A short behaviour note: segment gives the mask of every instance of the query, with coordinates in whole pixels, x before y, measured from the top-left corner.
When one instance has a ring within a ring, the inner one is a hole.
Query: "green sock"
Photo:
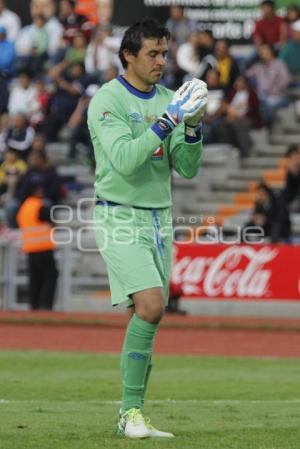
[[[144,384],[144,388],[142,398],[142,407],[143,407],[145,400],[145,396],[147,389],[149,379],[152,369],[152,363],[150,358],[150,360],[147,368],[146,375]]]
[[[141,319],[134,314],[129,322],[126,333],[121,358],[121,369],[123,381],[123,390],[121,411],[124,412],[132,408],[142,408],[143,402],[145,384],[148,368],[152,353],[154,339],[158,325],[149,323]]]

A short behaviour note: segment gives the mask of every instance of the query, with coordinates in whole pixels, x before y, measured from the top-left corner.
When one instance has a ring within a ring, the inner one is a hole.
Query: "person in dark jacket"
[[[49,164],[46,153],[42,151],[33,151],[30,155],[28,161],[28,169],[25,175],[21,177],[16,187],[14,197],[11,201],[7,203],[5,207],[6,213],[6,220],[9,227],[13,228],[17,228],[16,218],[16,214],[20,206],[32,192],[33,186],[38,186],[43,189],[44,195],[50,206],[58,203],[61,197],[62,193],[60,178],[55,168]]]
[[[224,119],[220,123],[217,131],[218,135],[218,140],[221,142],[226,142],[231,144],[239,149],[241,158],[246,157],[249,155],[252,146],[252,142],[250,134],[251,129],[261,127],[261,123],[259,109],[259,101],[255,91],[250,86],[247,80],[244,76],[239,76],[236,80],[233,88],[227,96],[221,107],[221,111],[224,113]]]

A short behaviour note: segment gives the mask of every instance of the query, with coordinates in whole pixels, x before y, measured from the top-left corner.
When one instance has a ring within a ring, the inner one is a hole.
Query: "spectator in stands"
[[[49,72],[50,76],[60,76],[64,71],[67,75],[70,68],[73,64],[77,63],[84,64],[87,47],[87,43],[84,34],[78,31],[76,35],[74,36],[73,43],[69,45],[65,52],[63,60],[58,63],[51,68]]]
[[[12,115],[16,113],[21,113],[25,115],[29,120],[32,113],[32,106],[34,103],[36,96],[36,90],[32,82],[28,72],[21,72],[11,90],[9,98],[8,107],[9,114]]]
[[[49,163],[46,153],[42,151],[32,151],[28,160],[28,169],[25,175],[20,180],[17,186],[15,198],[17,198],[22,203],[29,195],[33,185],[38,185],[43,188],[45,198],[53,205],[58,203],[61,197],[61,185],[60,178],[55,167]]]
[[[274,233],[274,241],[289,241],[291,234],[291,227],[290,212],[293,205],[292,204],[295,200],[295,209],[300,210],[299,196],[300,190],[300,155],[299,146],[295,145],[291,145],[286,152],[287,168],[285,184],[278,197],[278,219]]]
[[[275,112],[278,108],[287,106],[286,90],[291,79],[286,66],[284,62],[275,57],[275,53],[273,48],[269,45],[265,44],[259,48],[260,62],[257,63],[246,72],[247,76],[254,79],[258,95],[261,102],[261,113],[264,124],[268,126],[272,121]]]
[[[9,78],[14,74],[15,68],[15,50],[14,43],[6,39],[6,28],[0,25],[0,72],[2,77]]]
[[[30,7],[31,17],[39,15],[45,16],[46,22],[45,27],[48,34],[49,39],[48,46],[48,53],[50,57],[53,57],[57,52],[62,44],[63,27],[55,15],[56,11],[56,4],[54,0],[31,0]]]
[[[21,22],[20,19],[17,14],[7,8],[5,0],[0,0],[0,26],[4,26],[7,31],[7,38],[9,41],[14,42],[17,37],[18,34],[21,26]]]
[[[32,310],[42,309],[47,310],[52,310],[54,302],[58,273],[54,256],[55,245],[51,237],[52,224],[50,218],[50,206],[44,196],[44,192],[40,185],[32,185],[29,195],[19,209],[17,216],[18,225],[21,231],[23,252],[28,256],[30,303]]]
[[[261,45],[265,44],[279,48],[286,42],[287,38],[287,30],[286,25],[284,19],[276,14],[276,6],[274,0],[262,0],[261,6],[262,18],[256,21],[253,36],[253,42],[258,52],[261,46]]]
[[[184,80],[188,80],[194,77],[198,78],[202,78],[208,69],[216,66],[216,61],[213,56],[208,54],[200,58],[201,50],[200,32],[194,31],[190,36],[188,42],[183,43],[178,47],[177,54],[176,58],[178,66],[187,74],[184,78]]]
[[[33,23],[21,29],[21,30],[16,41],[17,67],[18,71],[27,71],[32,77],[41,72],[48,55],[49,36],[46,27],[46,19],[41,15],[33,16]]]
[[[255,91],[250,87],[247,79],[243,76],[239,76],[235,81],[233,89],[227,96],[221,107],[224,117],[222,121],[220,121],[217,130],[219,142],[227,142],[238,148],[242,158],[249,156],[252,145],[252,140],[250,136],[251,129],[256,128],[260,128],[261,124],[259,112],[259,101]]]
[[[296,20],[291,26],[292,32],[293,32],[292,39],[287,42],[282,48],[279,53],[279,57],[286,65],[291,75],[296,79],[300,77],[300,20]]]
[[[178,46],[188,41],[191,33],[197,30],[196,22],[186,18],[184,14],[184,7],[179,5],[175,5],[170,7],[169,18],[166,24],[166,26],[170,32],[174,40]]]
[[[199,31],[199,43],[200,57],[201,59],[208,55],[213,55],[214,52],[215,42],[212,32],[209,30],[201,30],[203,31]]]
[[[82,32],[85,36],[88,43],[92,34],[93,25],[88,21],[87,17],[83,15],[77,14],[75,10],[76,6],[76,0],[60,0],[59,7],[59,19],[64,29],[63,35],[63,39],[66,44],[72,44],[74,38],[78,33],[78,31]]]
[[[285,18],[287,30],[287,40],[289,40],[293,38],[293,25],[296,21],[300,19],[300,11],[299,7],[295,4],[292,4],[287,7],[287,14]]]
[[[221,39],[216,42],[215,47],[214,53],[216,60],[216,68],[220,74],[220,84],[227,92],[232,88],[235,81],[240,72],[237,64],[233,57],[230,54],[230,42],[226,39]]]
[[[286,179],[285,184],[283,191],[284,198],[287,203],[294,201],[300,193],[300,145],[291,145],[288,149],[286,153],[287,165]]]
[[[5,142],[8,147],[17,151],[20,158],[26,161],[28,157],[34,137],[35,133],[34,129],[30,126],[27,119],[24,115],[20,113],[15,113],[10,119],[9,125],[6,131],[5,136]]]
[[[118,56],[118,52],[120,45],[120,39],[112,35],[111,27],[107,26],[100,26],[91,41],[87,49],[85,61],[85,68],[88,73],[97,75],[102,79],[104,72],[112,66],[116,66],[121,70],[119,57]]]
[[[49,94],[46,88],[45,82],[44,82],[43,78],[39,78],[35,80],[34,86],[36,91],[34,102],[32,105],[32,111],[30,119],[30,123],[34,128],[35,130],[39,130],[43,129],[43,127],[48,107],[49,99]]]
[[[59,131],[68,121],[76,106],[81,95],[89,83],[88,79],[85,75],[85,70],[83,64],[75,63],[70,68],[68,75],[64,74],[62,75],[51,72],[49,73],[53,81],[54,81],[55,89],[54,93],[50,96],[47,120],[47,125],[44,130],[48,141],[51,142],[55,142]]]
[[[250,234],[251,234],[253,241],[260,240],[261,238],[261,232],[263,231],[264,238],[272,239],[273,235],[274,226],[276,222],[277,218],[277,205],[276,198],[273,191],[268,185],[262,183],[258,185],[256,195],[256,199],[251,218],[245,225],[245,227],[252,227],[257,229],[251,229],[251,233],[247,232],[247,238],[249,242]]]
[[[87,110],[91,99],[100,86],[92,84],[87,87],[84,93],[79,100],[76,108],[72,114],[69,120],[68,124],[70,132],[70,144],[69,157],[74,160],[76,156],[78,144],[84,145],[85,151],[89,161],[94,161],[93,150],[90,139],[89,132],[87,126]]]
[[[42,134],[36,134],[32,144],[31,151],[34,152],[39,152],[47,154],[46,153],[46,139],[44,135]]]
[[[223,107],[224,91],[220,84],[220,76],[219,72],[215,69],[209,69],[206,74],[205,79],[207,84],[208,94],[208,100],[206,112],[205,116],[203,118],[203,135],[205,143],[214,143],[218,141],[218,137],[217,132],[219,125],[222,120],[223,112]]]
[[[0,205],[2,205],[14,196],[16,186],[21,176],[25,173],[27,169],[27,165],[19,156],[18,151],[8,148],[5,152],[4,156],[4,160],[0,167]]]

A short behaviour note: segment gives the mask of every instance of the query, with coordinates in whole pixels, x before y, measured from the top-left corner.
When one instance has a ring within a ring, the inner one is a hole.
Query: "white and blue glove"
[[[171,102],[168,106],[164,114],[157,120],[157,124],[164,133],[169,134],[175,127],[184,122],[186,124],[186,128],[190,128],[194,129],[199,127],[202,118],[205,112],[207,101],[207,92],[206,83],[200,80],[194,79],[185,83],[176,91]]]

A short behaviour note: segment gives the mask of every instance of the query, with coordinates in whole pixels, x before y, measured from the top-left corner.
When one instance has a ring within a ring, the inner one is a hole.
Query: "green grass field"
[[[180,449],[300,449],[300,360],[216,358],[212,357],[155,357],[155,366],[149,391],[146,412],[157,427],[174,432],[177,438],[173,440],[149,440],[137,441],[120,439],[114,435],[120,392],[120,383],[117,357],[104,355],[32,352],[0,352],[0,449],[108,449],[147,448],[160,449],[165,448]]]

